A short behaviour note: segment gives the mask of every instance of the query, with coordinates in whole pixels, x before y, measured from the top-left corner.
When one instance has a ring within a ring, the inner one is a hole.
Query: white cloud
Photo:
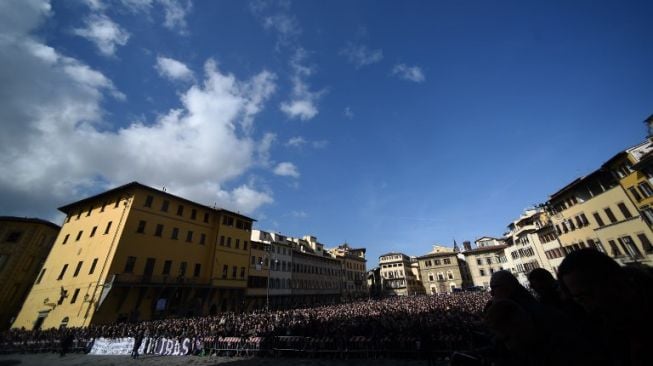
[[[0,176],[0,210],[9,215],[50,217],[55,207],[119,184],[135,180],[156,187],[166,186],[168,191],[208,205],[215,203],[228,209],[250,213],[262,205],[273,202],[273,194],[250,183],[229,189],[225,188],[231,180],[241,176],[256,164],[262,143],[246,131],[246,124],[252,122],[275,89],[275,75],[263,71],[246,80],[238,80],[233,75],[220,71],[213,61],[206,61],[202,83],[197,82],[181,95],[179,107],[165,112],[157,120],[136,122],[120,127],[118,123],[107,120],[101,104],[107,94],[120,98],[124,97],[104,74],[73,58],[64,55],[30,35],[30,31],[36,29],[48,12],[39,7],[26,8],[20,0],[15,7],[3,5],[0,21],[5,17],[14,19],[14,28],[0,39],[0,78],[3,82],[3,90],[12,90],[0,99],[0,119],[3,123],[3,132],[0,136],[0,165],[5,173]]]
[[[297,37],[303,32],[296,18],[288,12],[289,8],[289,3],[279,2],[254,1],[250,3],[250,9],[252,13],[261,23],[265,30],[269,31],[273,31],[277,38],[276,46],[278,50],[282,46],[289,46],[296,42]]]
[[[295,137],[290,138],[286,144],[286,146],[296,147],[300,147],[306,144],[307,142],[303,137],[299,136]]]
[[[291,216],[295,218],[304,218],[308,217],[308,215],[305,211],[301,210],[293,210],[295,211],[291,211]]]
[[[149,16],[153,9],[160,9],[163,11],[164,21],[163,23],[164,27],[184,35],[188,33],[187,28],[187,23],[186,19],[188,15],[192,10],[192,4],[190,0],[120,0],[122,6],[133,13],[143,13]],[[155,3],[158,7],[154,7]]]
[[[422,70],[419,66],[408,66],[404,64],[398,64],[393,67],[392,74],[397,76],[402,79],[415,82],[420,83],[425,81],[425,76]]]
[[[328,141],[325,140],[309,141],[304,138],[300,136],[296,136],[289,139],[285,144],[285,146],[296,148],[301,148],[306,145],[309,145],[316,149],[320,149],[324,148],[328,145]]]
[[[109,56],[114,55],[117,46],[124,46],[130,37],[130,34],[105,15],[101,14],[91,14],[85,21],[85,27],[74,29],[73,33],[87,39],[95,44],[102,54]]]
[[[296,166],[292,163],[288,162],[283,162],[278,164],[274,170],[275,175],[286,176],[290,176],[296,178],[298,178],[300,175],[298,171]]]
[[[180,0],[157,0],[163,7],[165,18],[164,26],[169,29],[178,31],[182,34],[187,34],[187,28],[186,17],[192,8],[192,4],[190,1]]]
[[[298,48],[292,58],[290,63],[293,70],[293,74],[291,81],[293,88],[291,93],[290,100],[281,103],[280,108],[290,119],[299,119],[305,121],[314,118],[319,112],[317,106],[317,102],[324,91],[315,92],[311,90],[305,79],[313,73],[313,69],[305,64],[307,53],[303,48]]]
[[[373,50],[364,45],[358,45],[350,42],[339,52],[346,57],[349,62],[353,64],[358,68],[372,64],[380,62],[383,58],[383,53],[381,49]]]
[[[354,112],[352,110],[349,106],[347,106],[344,111],[344,113],[345,117],[349,119],[353,119],[354,117]]]
[[[156,63],[155,67],[161,76],[167,78],[171,80],[190,81],[194,79],[193,73],[185,64],[179,61],[167,57],[159,56]]]

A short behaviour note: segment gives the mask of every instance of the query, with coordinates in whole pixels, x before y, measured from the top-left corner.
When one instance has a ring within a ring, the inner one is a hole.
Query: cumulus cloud
[[[278,164],[274,170],[274,173],[281,176],[288,176],[296,178],[298,178],[300,175],[298,171],[296,166],[292,163],[288,162],[283,162]]]
[[[134,180],[156,187],[166,186],[168,191],[208,205],[214,204],[249,214],[261,205],[273,202],[273,193],[259,189],[250,183],[227,189],[231,180],[241,176],[257,162],[258,155],[268,153],[260,148],[261,142],[247,131],[247,125],[251,123],[275,90],[275,75],[264,70],[246,80],[240,80],[231,74],[221,71],[211,59],[206,62],[203,77],[180,96],[180,107],[164,112],[158,119],[119,126],[105,119],[102,103],[106,96],[125,98],[104,74],[77,60],[63,54],[29,34],[49,12],[42,2],[31,1],[41,6],[28,7],[21,1],[0,10],[0,24],[7,26],[3,18],[14,19],[14,28],[0,39],[0,78],[3,82],[3,90],[12,90],[0,99],[0,118],[3,122],[3,132],[0,136],[0,165],[5,173],[0,176],[0,210],[6,214],[50,217],[55,207],[110,187]]]
[[[404,80],[420,83],[425,81],[425,76],[422,70],[419,66],[408,66],[405,64],[398,64],[393,67],[392,74]]]
[[[317,106],[317,102],[325,91],[311,91],[309,86],[305,79],[313,73],[313,69],[305,64],[307,56],[307,52],[302,48],[298,48],[292,58],[290,64],[293,71],[291,82],[293,87],[291,93],[290,100],[282,102],[280,106],[281,111],[285,113],[288,118],[295,119],[299,119],[305,121],[314,118],[319,112]]]
[[[112,56],[115,53],[117,46],[124,46],[130,37],[130,34],[105,15],[101,14],[91,14],[85,21],[85,27],[74,29],[73,33],[86,39],[94,43],[101,53],[108,56]]]
[[[174,81],[174,80],[187,81],[193,80],[193,72],[183,63],[174,59],[161,56],[159,56],[156,63],[155,67],[161,76]]]
[[[380,62],[383,58],[383,53],[381,49],[373,50],[364,45],[356,44],[349,42],[340,52],[340,54],[345,56],[350,63],[354,64],[356,68],[358,68]]]

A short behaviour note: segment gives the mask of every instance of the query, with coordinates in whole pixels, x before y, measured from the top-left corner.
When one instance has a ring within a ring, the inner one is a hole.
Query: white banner
[[[132,351],[134,344],[134,339],[130,337],[128,338],[117,338],[113,339],[105,338],[96,338],[89,354],[94,355],[130,355]]]
[[[190,353],[192,344],[191,340],[187,338],[182,340],[162,338],[157,339],[145,337],[139,348],[139,354],[174,355],[186,355]],[[94,355],[130,355],[134,346],[134,338],[129,337],[127,338],[117,338],[113,339],[107,338],[96,338],[89,354]],[[145,348],[147,344],[147,351]]]

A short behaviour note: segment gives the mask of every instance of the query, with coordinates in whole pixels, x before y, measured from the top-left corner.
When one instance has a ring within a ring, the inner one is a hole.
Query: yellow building
[[[632,168],[653,149],[648,141],[616,154],[599,169],[584,177],[577,179],[550,197],[549,204],[552,214],[551,220],[555,226],[565,253],[584,247],[591,247],[604,252],[623,264],[638,262],[653,264],[653,232],[645,214],[639,214],[648,208],[653,191],[644,173]]]
[[[507,259],[504,250],[508,247],[503,239],[485,236],[475,240],[476,248],[472,248],[470,242],[463,242],[464,251],[461,253],[464,255],[471,277],[474,286],[489,288],[490,280],[493,273],[500,270],[508,269]]]
[[[430,253],[417,258],[419,264],[420,276],[424,289],[423,291],[431,295],[445,293],[450,293],[457,289],[463,288],[463,278],[460,266],[457,252],[450,248],[435,245]]]
[[[341,286],[342,292],[342,299],[346,301],[363,298],[369,296],[369,292],[366,279],[367,273],[365,256],[366,248],[351,248],[346,242],[336,248],[330,249],[329,253],[340,261],[342,274]]]
[[[59,231],[60,227],[48,221],[34,218],[0,217],[0,284],[0,329],[4,330],[10,327],[13,320],[17,315],[30,289],[37,278]]]
[[[253,219],[225,210],[208,207],[138,183],[133,182],[59,208],[67,217],[39,276],[13,326],[31,329],[44,327],[79,326],[120,321],[153,319],[174,316],[198,315],[242,308],[247,282],[247,270],[249,255],[249,239]]]

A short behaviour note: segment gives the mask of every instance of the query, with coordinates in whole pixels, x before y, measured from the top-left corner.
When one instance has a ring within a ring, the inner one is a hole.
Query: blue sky
[[[31,0],[0,3],[0,117],[5,128],[0,140],[0,214],[39,217],[62,221],[55,208],[133,179],[209,205],[215,204],[256,217],[258,228],[296,236],[313,234],[329,247],[345,242],[367,248],[370,268],[383,252],[398,251],[421,256],[435,244],[450,245],[485,235],[497,236],[528,206],[545,201],[549,195],[578,176],[588,173],[620,150],[645,138],[644,118],[653,113],[651,2],[588,1],[584,2],[462,1],[176,1],[172,0],[60,1]]]

